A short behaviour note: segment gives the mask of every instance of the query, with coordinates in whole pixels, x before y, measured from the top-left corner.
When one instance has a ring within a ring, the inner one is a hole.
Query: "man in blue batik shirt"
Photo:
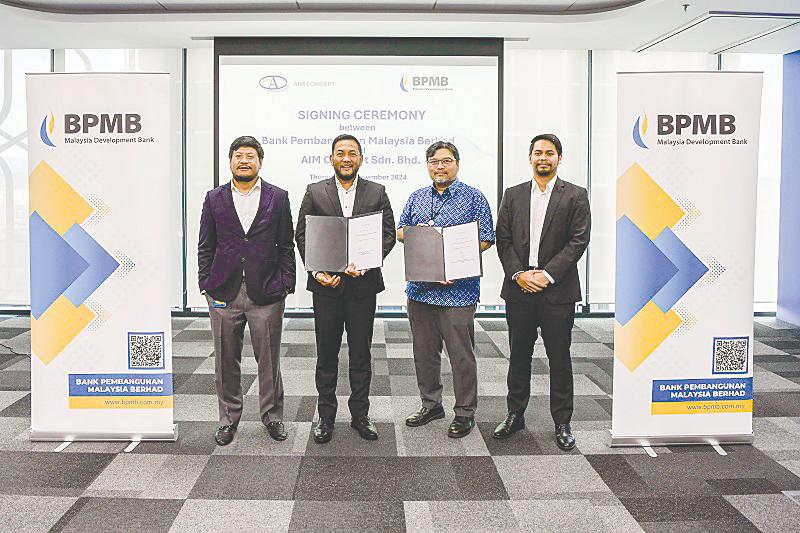
[[[413,427],[421,426],[445,416],[442,404],[441,363],[442,347],[446,346],[453,372],[455,399],[455,417],[448,429],[448,436],[454,438],[465,437],[475,425],[474,414],[477,404],[477,368],[474,350],[474,316],[480,293],[480,277],[475,277],[445,282],[408,282],[406,290],[416,374],[422,402],[421,409],[406,418],[406,425]],[[399,221],[397,233],[399,241],[403,242],[403,227],[425,225],[444,227],[478,221],[481,252],[491,247],[495,240],[492,215],[488,202],[480,191],[458,180],[459,152],[451,142],[437,141],[426,150],[427,169],[433,182],[431,186],[417,190],[409,197]]]

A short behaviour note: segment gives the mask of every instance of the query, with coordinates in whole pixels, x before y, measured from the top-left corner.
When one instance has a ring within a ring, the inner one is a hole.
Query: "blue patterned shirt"
[[[432,218],[436,227],[444,227],[479,221],[479,241],[495,242],[493,219],[489,203],[479,190],[457,180],[440,196],[433,185],[417,190],[411,194],[399,219],[398,228],[427,224]],[[455,307],[474,305],[480,300],[480,277],[473,277],[457,280],[451,285],[427,282],[407,282],[406,294],[409,299],[432,305]]]

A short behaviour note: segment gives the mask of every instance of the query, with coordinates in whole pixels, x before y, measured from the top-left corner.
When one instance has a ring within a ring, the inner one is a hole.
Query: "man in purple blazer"
[[[198,249],[199,286],[208,301],[215,355],[215,382],[219,405],[219,428],[215,434],[216,444],[223,446],[231,443],[242,414],[241,357],[245,324],[249,326],[258,369],[260,416],[272,438],[281,442],[288,437],[282,421],[284,396],[279,360],[282,324],[286,295],[294,292],[296,270],[291,212],[287,192],[262,180],[258,175],[265,153],[256,138],[244,136],[234,140],[228,151],[233,180],[208,192],[205,198],[201,216]]]

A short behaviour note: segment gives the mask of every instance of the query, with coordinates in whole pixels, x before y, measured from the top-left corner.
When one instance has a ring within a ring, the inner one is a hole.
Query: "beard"
[[[342,181],[347,182],[353,181],[357,175],[358,168],[354,167],[350,175],[343,175],[338,169],[334,168],[334,172],[337,178]]]
[[[549,167],[548,170],[540,170],[537,166],[534,170],[534,171],[536,175],[537,176],[541,178],[548,178],[553,176],[554,174],[554,170],[556,170],[552,167]]]
[[[252,181],[257,178],[257,175],[250,175],[246,176],[234,175],[234,179],[235,181],[248,183]]]

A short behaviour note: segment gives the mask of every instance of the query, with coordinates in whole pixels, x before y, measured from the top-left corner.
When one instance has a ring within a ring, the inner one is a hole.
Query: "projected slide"
[[[459,179],[482,190],[492,207],[497,206],[498,160],[498,58],[494,56],[456,56],[240,55],[219,55],[218,79],[219,178],[220,184],[230,179],[226,149],[232,140],[241,135],[254,135],[263,145],[266,153],[261,176],[288,191],[295,214],[308,184],[333,176],[329,159],[332,139],[343,133],[353,134],[362,144],[364,159],[359,176],[385,184],[397,219],[412,191],[431,184],[425,160],[425,149],[436,140],[449,140],[459,148],[461,159]],[[405,305],[401,244],[389,257],[384,267],[387,289],[378,302],[385,305]],[[298,292],[304,292],[305,274],[299,267]],[[302,295],[294,298],[297,306],[302,306]]]

